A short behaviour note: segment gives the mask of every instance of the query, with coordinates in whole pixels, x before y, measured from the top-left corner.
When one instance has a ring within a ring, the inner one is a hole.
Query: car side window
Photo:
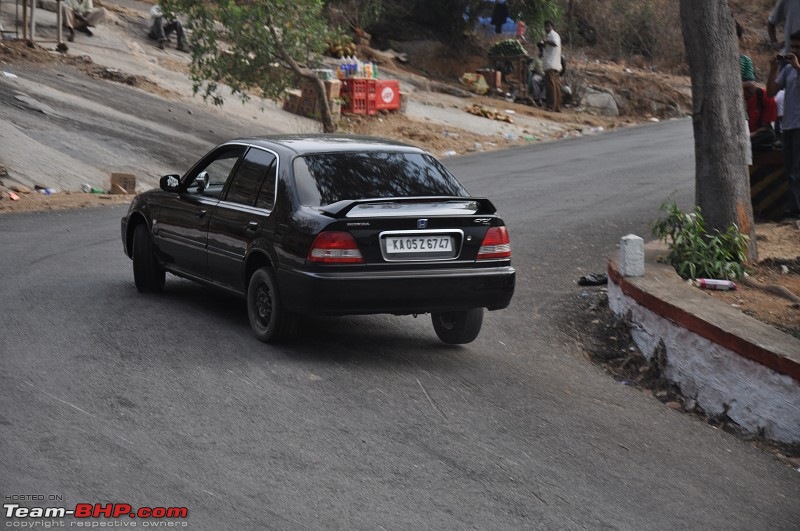
[[[199,194],[210,197],[216,198],[220,198],[226,182],[241,155],[245,151],[245,146],[226,146],[216,153],[210,161],[193,171],[189,177],[190,181],[186,190],[188,194]]]
[[[251,148],[245,156],[241,164],[233,177],[224,200],[248,206],[257,206],[261,208],[271,208],[274,201],[274,192],[276,169],[276,158],[274,154],[257,148]]]

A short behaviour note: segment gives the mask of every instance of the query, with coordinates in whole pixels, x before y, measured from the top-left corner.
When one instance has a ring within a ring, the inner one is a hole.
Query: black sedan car
[[[166,272],[245,296],[250,323],[257,337],[264,342],[278,341],[292,333],[302,315],[397,314],[431,314],[435,332],[445,343],[458,344],[473,342],[481,329],[484,311],[508,307],[515,287],[508,230],[489,199],[471,197],[454,176],[431,155],[415,147],[375,138],[323,135],[240,138],[217,146],[183,175],[162,176],[159,188],[136,196],[120,225],[125,254],[132,259],[135,284],[139,292],[158,292],[164,288]]]

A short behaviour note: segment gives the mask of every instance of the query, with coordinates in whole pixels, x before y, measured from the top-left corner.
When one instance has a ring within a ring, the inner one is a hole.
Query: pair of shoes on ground
[[[176,50],[178,51],[185,52],[189,52],[189,50],[187,46],[182,42],[178,42],[176,46]],[[163,39],[158,41],[158,47],[160,50],[164,50],[166,46],[166,43],[169,42],[167,39]]]

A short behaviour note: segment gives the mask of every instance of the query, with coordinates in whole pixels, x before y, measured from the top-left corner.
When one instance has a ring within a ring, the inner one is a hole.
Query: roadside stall
[[[488,57],[490,68],[481,71],[491,89],[491,93],[498,94],[511,94],[514,100],[530,100],[528,92],[528,66],[531,59],[526,50],[517,39],[507,39],[496,43],[488,50]]]
[[[362,62],[355,58],[346,58],[340,63],[337,74],[342,84],[341,93],[342,109],[344,113],[373,115],[380,111],[396,111],[400,109],[401,100],[399,80],[378,79],[378,68],[376,64],[369,62]]]

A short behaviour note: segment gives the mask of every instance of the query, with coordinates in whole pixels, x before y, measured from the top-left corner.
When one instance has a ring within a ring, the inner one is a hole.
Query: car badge
[[[422,218],[424,219],[418,219],[417,222],[417,228],[419,229],[423,229],[427,228],[428,224],[428,219],[426,219]]]

